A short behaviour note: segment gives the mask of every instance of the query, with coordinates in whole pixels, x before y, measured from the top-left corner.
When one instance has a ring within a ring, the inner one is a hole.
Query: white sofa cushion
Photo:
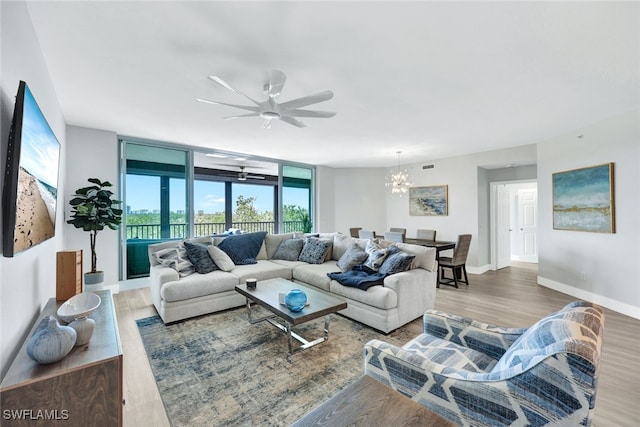
[[[296,267],[299,266],[303,266],[308,265],[308,264],[302,261],[292,261],[284,260],[272,259],[271,262],[284,266],[292,270]]]
[[[169,302],[184,300],[212,294],[220,293],[226,291],[233,290],[238,283],[238,278],[230,273],[224,272],[220,270],[216,270],[206,274],[194,274],[182,278],[178,281],[168,282],[162,285],[160,292],[162,299]]]
[[[332,260],[319,264],[305,264],[297,266],[293,268],[293,279],[319,288],[326,291],[330,291],[329,286],[331,280],[326,273],[337,272],[341,270],[336,266],[336,261]]]
[[[344,286],[335,280],[331,280],[329,290],[333,293],[354,300],[361,302],[368,305],[382,309],[391,309],[396,307],[398,302],[398,297],[396,292],[392,289],[382,286],[373,286],[365,291],[358,288]]]
[[[332,259],[336,260],[340,260],[340,259],[348,249],[352,243],[354,243],[356,239],[350,236],[341,233],[337,233],[334,237],[332,252]]]
[[[244,283],[247,278],[256,278],[258,281],[276,278],[283,278],[289,280],[292,278],[291,270],[287,267],[267,260],[258,260],[256,264],[244,265],[237,265],[230,273],[237,277],[240,283]]]

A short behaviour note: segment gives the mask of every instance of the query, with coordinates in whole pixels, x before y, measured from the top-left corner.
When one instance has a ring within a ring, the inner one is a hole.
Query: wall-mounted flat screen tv
[[[11,257],[53,237],[55,232],[60,146],[59,142],[46,120],[27,84],[21,80],[19,85],[9,137],[2,198],[3,230],[3,256]]]

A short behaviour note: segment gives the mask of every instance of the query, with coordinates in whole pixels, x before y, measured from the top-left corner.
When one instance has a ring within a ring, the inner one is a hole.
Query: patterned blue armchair
[[[575,425],[590,426],[594,410],[604,322],[604,314],[601,307],[584,301],[576,301],[542,319],[529,328],[504,328],[433,310],[427,311],[424,316],[424,333],[420,335],[400,348],[378,340],[372,340],[364,346],[365,373],[455,423],[465,426],[534,426],[551,425],[564,426]]]

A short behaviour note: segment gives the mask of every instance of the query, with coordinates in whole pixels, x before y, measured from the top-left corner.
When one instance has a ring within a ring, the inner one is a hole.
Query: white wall
[[[468,271],[476,273],[486,271],[488,260],[486,253],[488,234],[484,227],[488,220],[488,186],[484,180],[488,180],[489,173],[479,173],[479,168],[511,164],[535,164],[536,154],[535,144],[506,149],[491,151],[430,161],[406,166],[411,176],[414,186],[448,185],[448,216],[409,216],[408,197],[398,198],[390,195],[386,195],[387,215],[387,227],[407,227],[407,236],[415,236],[418,228],[436,229],[438,240],[456,241],[458,235],[469,233],[473,235],[467,262]],[[422,169],[423,164],[434,164],[434,169]]]
[[[65,218],[69,218],[71,210],[68,203],[76,189],[91,185],[87,180],[93,178],[111,182],[114,186],[110,189],[115,193],[114,197],[118,198],[120,193],[118,165],[119,154],[117,133],[74,126],[67,126],[67,164],[71,166],[66,171],[66,179],[68,191],[64,194],[62,199],[65,207]],[[98,233],[96,240],[97,269],[105,272],[104,284],[109,285],[117,283],[119,278],[119,232],[107,229]],[[72,250],[83,249],[84,273],[91,271],[90,242],[89,233],[77,229],[71,225],[65,224],[66,250]]]
[[[335,228],[335,222],[334,213],[335,209],[334,190],[335,184],[334,169],[321,166],[317,166],[315,177],[315,214],[313,230],[317,232],[332,232]]]
[[[334,231],[339,231],[345,234],[349,234],[349,229],[353,227],[361,227],[366,230],[371,230],[381,233],[385,231],[387,226],[387,214],[384,181],[386,169],[382,168],[343,168],[334,170],[335,184],[333,191],[335,203],[335,209],[332,213],[335,217],[335,226]]]
[[[0,73],[0,112],[1,126],[0,139],[2,146],[2,170],[5,170],[6,151],[10,124],[13,113],[15,98],[20,80],[26,81],[30,88],[50,126],[61,144],[61,170],[65,170],[65,155],[66,149],[65,122],[26,7],[25,2],[0,2],[0,50],[2,59]],[[32,323],[37,319],[41,309],[50,297],[55,297],[55,289],[56,251],[63,249],[64,234],[62,197],[58,197],[55,237],[11,258],[0,257],[0,377],[4,377],[10,363],[15,356]],[[66,190],[63,172],[59,178],[59,194],[64,194]]]
[[[640,258],[640,111],[636,110],[625,114],[602,121],[575,132],[538,144],[539,244],[539,283],[580,298],[585,298],[640,319],[640,287],[638,277]],[[554,230],[552,220],[552,173],[601,164],[615,162],[615,212],[616,234]],[[583,271],[586,275],[586,280],[580,279]],[[576,138],[581,133],[583,138]]]

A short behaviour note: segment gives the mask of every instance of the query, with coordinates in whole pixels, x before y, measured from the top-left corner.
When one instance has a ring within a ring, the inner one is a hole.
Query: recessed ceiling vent
[[[422,168],[424,170],[428,169],[432,169],[434,168],[434,164],[429,164],[431,165],[423,165]]]

